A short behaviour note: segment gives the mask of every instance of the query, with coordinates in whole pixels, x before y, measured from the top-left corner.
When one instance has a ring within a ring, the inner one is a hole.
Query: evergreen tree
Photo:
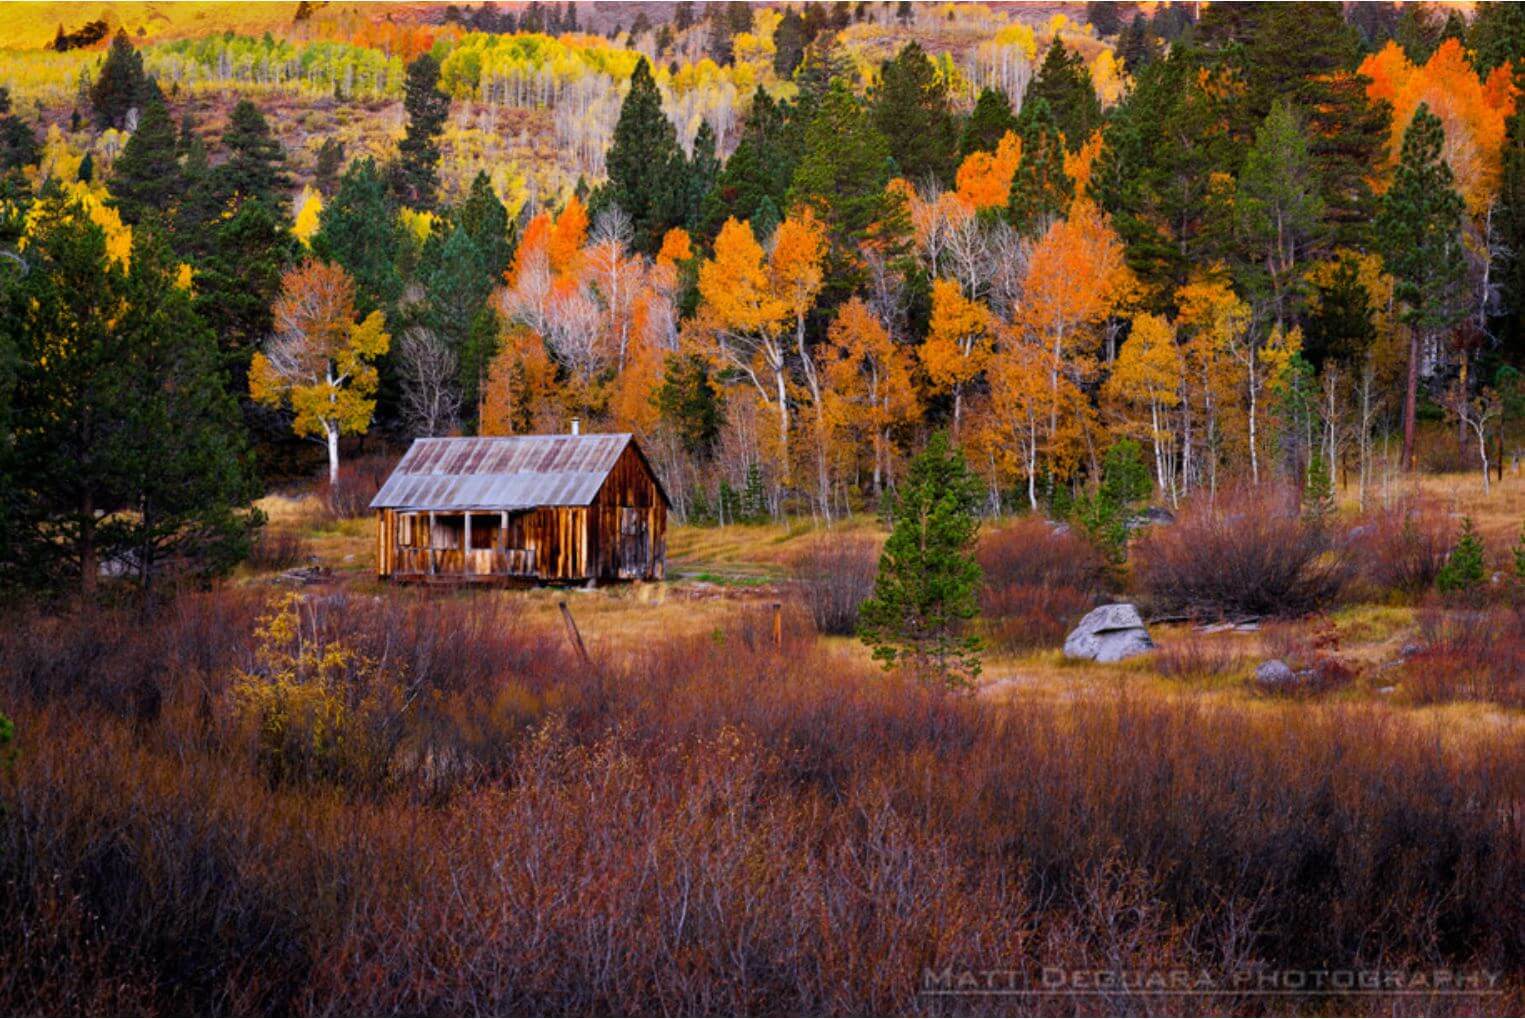
[[[1070,52],[1056,36],[1046,53],[1038,74],[1029,84],[1024,95],[1023,108],[1025,112],[1029,106],[1040,100],[1045,102],[1070,152],[1077,151],[1101,124],[1101,108],[1085,62],[1078,52]]]
[[[913,459],[897,493],[894,527],[882,553],[873,595],[860,609],[860,636],[887,669],[902,664],[921,680],[957,686],[968,685],[980,672],[978,637],[965,633],[965,625],[976,614],[980,567],[972,555],[978,524],[975,514],[981,500],[981,486],[944,433],[936,433],[924,451]]]
[[[774,32],[775,53],[773,63],[776,74],[783,79],[788,79],[799,65],[810,40],[807,34],[804,19],[791,7],[783,15]]]
[[[1329,465],[1324,457],[1322,447],[1315,444],[1308,463],[1303,491],[1303,512],[1306,519],[1317,526],[1323,526],[1332,520],[1335,510],[1335,493]]]
[[[655,254],[667,229],[684,224],[687,186],[687,165],[673,126],[662,109],[661,98],[646,60],[642,57],[634,71],[606,159],[607,183],[597,191],[589,204],[592,215],[613,204],[630,216],[633,232],[632,248],[645,254]]]
[[[788,110],[774,100],[759,85],[736,148],[721,170],[715,185],[702,202],[702,234],[712,239],[729,216],[754,221],[754,234],[759,209],[765,200],[777,211],[784,204],[797,158]]]
[[[1128,72],[1136,77],[1160,56],[1160,48],[1158,40],[1152,33],[1142,14],[1135,14],[1134,19],[1119,37],[1115,51]]]
[[[922,47],[914,41],[901,48],[896,57],[883,64],[880,81],[872,96],[872,124],[887,143],[900,175],[916,183],[929,178],[948,186],[953,180],[957,147],[957,128],[948,100],[946,85]]]
[[[1525,581],[1525,526],[1522,526],[1519,538],[1512,550],[1513,571],[1517,583]]]
[[[281,274],[295,261],[300,247],[285,225],[259,199],[243,202],[232,215],[212,221],[205,227],[205,247],[197,260],[194,277],[195,307],[200,318],[212,329],[219,349],[222,369],[229,374],[231,392],[242,394],[247,392],[246,378],[251,357],[272,330],[271,306],[280,294]]]
[[[37,162],[39,157],[39,148],[34,130],[26,121],[12,113],[10,93],[7,88],[0,86],[0,177]]]
[[[1502,316],[1495,326],[1510,360],[1519,363],[1525,359],[1525,109],[1517,109],[1507,120],[1501,161],[1502,167],[1498,213],[1498,228],[1505,250],[1501,268]]]
[[[397,254],[403,238],[396,211],[374,159],[368,157],[354,161],[341,179],[333,199],[320,211],[318,230],[312,240],[312,250],[319,258],[339,263],[356,282],[356,306],[361,316],[391,308],[401,294],[402,282],[396,266]]]
[[[1518,3],[1485,3],[1476,6],[1473,21],[1468,34],[1468,48],[1472,51],[1471,62],[1481,76],[1486,77],[1495,67],[1514,64],[1525,57],[1525,6]]]
[[[1016,228],[1029,236],[1040,236],[1053,221],[1064,214],[1074,196],[1074,184],[1064,172],[1064,148],[1063,139],[1046,101],[1039,97],[1024,105],[1019,121],[1019,131],[1022,142],[1022,158],[1013,179],[1008,206],[1008,218]]]
[[[716,185],[720,171],[720,161],[717,154],[717,142],[715,134],[708,121],[702,121],[696,133],[692,150],[692,156],[687,164],[685,188],[684,227],[692,234],[699,232],[703,226],[706,203]]]
[[[1323,208],[1305,137],[1291,110],[1278,99],[1257,132],[1255,142],[1247,154],[1235,198],[1244,253],[1239,275],[1250,294],[1268,300],[1276,323],[1285,325],[1297,314],[1300,304],[1297,271],[1308,249],[1317,242]]]
[[[1444,565],[1436,576],[1436,587],[1443,594],[1451,596],[1477,595],[1486,580],[1486,550],[1470,516],[1464,516],[1462,524],[1462,530]]]
[[[337,186],[338,179],[344,168],[344,144],[331,136],[325,138],[318,152],[314,172],[314,184],[322,195],[327,198],[333,194]]]
[[[512,256],[512,243],[507,210],[495,192],[485,171],[480,171],[472,183],[469,194],[459,209],[456,219],[476,249],[484,272],[491,283],[495,284],[501,281]]]
[[[890,156],[888,144],[845,82],[838,78],[827,91],[805,131],[803,154],[796,168],[784,208],[802,205],[810,208],[825,227],[829,241],[827,303],[832,303],[858,285],[857,253],[860,243],[882,228],[884,220],[893,212],[885,189],[890,177]]]
[[[406,132],[398,147],[398,158],[391,168],[392,192],[399,204],[417,209],[432,210],[437,204],[439,181],[437,169],[440,158],[439,142],[449,110],[449,98],[439,90],[440,63],[429,53],[424,53],[408,64],[405,87],[404,108],[408,117]]]
[[[89,100],[97,128],[126,128],[130,112],[140,109],[151,94],[158,91],[144,72],[141,55],[137,53],[123,28],[114,38],[96,80],[89,90]]]
[[[707,460],[712,452],[723,422],[723,414],[720,396],[711,378],[708,361],[696,354],[669,355],[664,366],[663,380],[653,398],[663,421],[675,431],[687,454]]]
[[[1017,131],[1018,119],[1012,112],[1009,98],[1003,90],[992,87],[982,89],[974,107],[962,130],[959,146],[959,155],[961,160],[976,151],[994,152],[1005,133]]]
[[[178,262],[154,229],[145,226],[135,231],[130,268],[125,282],[126,314],[119,327],[127,334],[127,359],[116,366],[124,399],[125,422],[110,438],[111,456],[121,465],[125,502],[134,512],[118,520],[116,537],[131,554],[132,573],[140,586],[148,591],[166,565],[187,564],[198,577],[224,573],[248,554],[251,534],[264,518],[251,505],[260,492],[245,443],[237,402],[226,388],[213,333],[195,312],[190,295],[177,284]]]
[[[461,363],[460,355],[467,344],[475,318],[485,303],[495,281],[486,271],[478,248],[463,228],[457,227],[442,241],[433,238],[427,246],[421,273],[427,304],[424,319]],[[475,382],[474,372],[469,382]]]
[[[259,200],[269,212],[285,222],[291,182],[286,170],[284,150],[270,130],[267,122],[257,106],[248,99],[241,99],[234,107],[221,142],[227,161],[211,171],[212,190],[219,205],[224,208],[253,199]]]
[[[137,128],[132,134],[121,155],[113,165],[110,192],[124,222],[134,226],[150,213],[161,213],[168,218],[183,192],[174,125],[162,100],[154,95],[146,103]]]
[[[1441,121],[1422,103],[1405,133],[1393,182],[1381,203],[1375,229],[1386,266],[1395,279],[1395,296],[1403,306],[1403,318],[1410,328],[1409,364],[1404,410],[1404,463],[1412,470],[1421,352],[1431,339],[1455,325],[1464,316],[1465,264],[1460,234],[1465,208],[1462,198],[1454,189],[1452,172],[1443,157],[1444,133]]]
[[[210,335],[176,282],[178,266],[152,229],[136,230],[129,270],[107,256],[103,231],[61,196],[44,196],[32,231],[27,272],[0,269],[0,346],[14,351],[17,376],[11,404],[12,441],[5,452],[12,481],[7,571],[14,582],[33,585],[72,582],[87,594],[95,589],[105,562],[126,564],[143,584],[151,583],[158,565],[173,554],[213,571],[236,560],[257,517],[247,508],[252,491],[232,405],[223,386]]]
[[[1362,364],[1377,336],[1369,293],[1360,278],[1358,261],[1352,255],[1340,258],[1330,279],[1314,288],[1311,303],[1314,309],[1305,318],[1302,354],[1316,370],[1321,370],[1329,361],[1355,371]]]

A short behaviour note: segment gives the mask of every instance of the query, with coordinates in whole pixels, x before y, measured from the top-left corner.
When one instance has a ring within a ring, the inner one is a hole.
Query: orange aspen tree
[[[824,361],[828,418],[832,429],[857,441],[867,431],[873,455],[872,482],[876,499],[881,495],[889,472],[890,432],[893,427],[915,420],[920,410],[912,380],[912,365],[908,350],[895,342],[882,323],[862,299],[855,296],[840,308],[827,336],[829,345]]]
[[[1068,372],[1075,381],[1087,379],[1094,370],[1099,328],[1132,294],[1136,285],[1124,259],[1124,244],[1094,204],[1085,200],[1076,200],[1068,217],[1052,224],[1032,251],[1024,286],[1025,297],[1017,321],[1028,336],[1050,349],[1051,431],[1056,430],[1060,404],[1060,375]]]
[[[371,424],[378,380],[374,361],[386,353],[390,343],[381,311],[373,312],[361,321],[356,321],[354,280],[339,266],[309,258],[282,276],[282,293],[273,306],[274,333],[262,350],[254,355],[249,374],[250,395],[256,402],[271,406],[289,405],[294,413],[293,431],[323,441],[328,451],[330,484],[337,482],[339,461],[338,440],[342,434],[363,434]]]
[[[795,351],[799,361],[802,376],[812,401],[816,430],[818,500],[823,517],[830,522],[830,484],[827,451],[827,431],[820,373],[806,341],[806,319],[824,282],[823,261],[827,246],[824,230],[810,209],[806,208],[784,219],[775,232],[769,266],[771,286],[793,323]]]
[[[1134,317],[1131,332],[1120,351],[1111,373],[1103,387],[1103,397],[1125,409],[1147,409],[1158,491],[1174,504],[1179,500],[1174,463],[1176,442],[1171,428],[1169,411],[1182,403],[1180,391],[1184,367],[1182,354],[1176,343],[1174,327],[1162,316],[1147,314]]]
[[[1025,479],[1030,508],[1037,510],[1037,485],[1039,458],[1050,432],[1051,412],[1054,406],[1054,392],[1051,387],[1053,355],[1046,347],[1008,331],[989,368],[990,394],[988,424],[998,445],[1013,455]],[[1067,378],[1061,378],[1060,398],[1067,405],[1074,405],[1084,398]]]
[[[954,401],[953,436],[958,438],[966,389],[984,370],[992,349],[995,318],[984,305],[965,297],[958,283],[945,279],[935,279],[932,285],[932,308],[928,334],[920,349],[921,362],[931,384],[939,392],[950,392]]]
[[[764,403],[776,405],[781,456],[786,470],[790,422],[785,355],[789,307],[776,295],[759,245],[749,223],[728,217],[714,243],[714,257],[700,266],[698,284],[701,301],[696,317],[696,328],[713,340],[712,355],[722,364],[738,370],[751,381]]]
[[[991,208],[1005,208],[1008,202],[1012,180],[1021,159],[1021,140],[1014,132],[1006,131],[994,152],[975,151],[966,158],[957,170],[955,195],[969,210],[976,212]]]

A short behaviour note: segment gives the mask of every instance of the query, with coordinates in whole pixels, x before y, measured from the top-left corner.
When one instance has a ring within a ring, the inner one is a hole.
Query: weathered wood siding
[[[650,467],[633,442],[622,453],[589,506],[547,506],[516,512],[481,510],[472,513],[471,549],[466,549],[463,512],[437,512],[431,529],[427,511],[377,510],[377,570],[380,577],[451,578],[529,577],[548,582],[579,582],[588,580],[661,579],[664,574],[667,506]]]

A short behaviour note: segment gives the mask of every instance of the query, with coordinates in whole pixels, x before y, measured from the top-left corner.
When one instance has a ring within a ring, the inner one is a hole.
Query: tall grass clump
[[[1328,523],[1300,513],[1296,492],[1262,487],[1220,493],[1215,501],[1199,496],[1168,526],[1153,528],[1137,542],[1132,577],[1153,608],[1205,617],[1298,615],[1335,605],[1352,575],[1346,546]]]
[[[1002,651],[1017,651],[1060,643],[1074,623],[1095,605],[1106,584],[1107,561],[1092,543],[1069,527],[1054,524],[1038,516],[1026,516],[982,535],[975,552],[984,576],[979,595],[981,619],[992,645]]]
[[[873,593],[880,551],[879,542],[868,536],[824,536],[813,539],[791,559],[789,566],[791,579],[806,610],[820,634],[850,635],[856,632],[860,607]]]

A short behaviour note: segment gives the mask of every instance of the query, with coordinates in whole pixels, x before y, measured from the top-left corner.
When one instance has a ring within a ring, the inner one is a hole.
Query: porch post
[[[428,514],[428,521],[429,527],[426,546],[428,561],[428,571],[432,576],[436,571],[436,565],[433,541],[435,530],[435,512],[431,510]]]
[[[472,514],[468,509],[464,514],[464,534],[463,541],[462,574],[470,573],[469,561],[472,545]]]

